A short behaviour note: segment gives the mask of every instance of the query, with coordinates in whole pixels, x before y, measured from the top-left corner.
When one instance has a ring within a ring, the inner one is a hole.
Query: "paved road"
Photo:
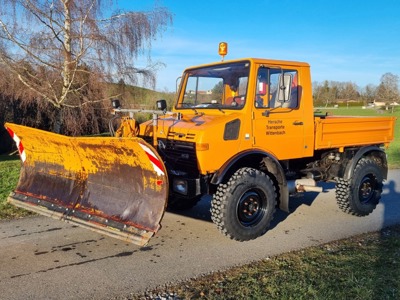
[[[378,230],[384,226],[400,223],[400,170],[390,171],[390,178],[386,183],[382,202],[371,216],[361,218],[351,216],[341,212],[336,205],[332,185],[326,185],[327,191],[320,194],[312,193],[300,198],[294,198],[290,208],[294,211],[290,214],[279,212],[273,223],[273,228],[262,237],[253,241],[242,243],[231,241],[220,234],[210,220],[208,199],[203,199],[196,208],[184,215],[166,213],[162,223],[163,227],[147,246],[142,248],[116,240],[58,221],[43,217],[0,222],[0,299],[106,299],[127,296],[132,292],[141,291],[173,281],[183,280],[198,275],[261,259],[284,252],[343,238],[365,232]]]

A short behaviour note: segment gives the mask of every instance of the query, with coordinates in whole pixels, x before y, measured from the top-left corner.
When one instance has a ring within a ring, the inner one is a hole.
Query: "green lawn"
[[[11,219],[33,214],[25,210],[17,208],[11,205],[6,202],[7,197],[10,193],[16,186],[19,176],[21,163],[19,157],[16,155],[10,156],[4,155],[0,155],[0,219]]]
[[[359,300],[400,299],[400,226],[395,226],[378,232],[365,234],[351,238],[272,257],[268,257],[263,260],[248,265],[236,267],[225,271],[217,272],[173,285],[173,284],[141,294],[132,295],[128,299],[261,299],[279,299],[283,300],[292,299],[315,299],[328,300],[351,299]]]

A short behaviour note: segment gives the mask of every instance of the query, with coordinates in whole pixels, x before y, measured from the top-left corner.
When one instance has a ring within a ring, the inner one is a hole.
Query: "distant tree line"
[[[348,103],[356,103],[356,105],[366,105],[374,103],[379,103],[380,106],[390,106],[396,103],[400,104],[399,76],[391,73],[385,73],[381,78],[379,85],[368,84],[366,87],[358,87],[355,83],[351,82],[326,81],[313,83],[313,98],[315,106],[330,106],[336,104],[345,102]]]

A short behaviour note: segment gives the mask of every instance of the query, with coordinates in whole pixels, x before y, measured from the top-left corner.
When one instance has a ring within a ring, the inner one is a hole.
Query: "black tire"
[[[258,170],[250,168],[242,168],[235,172],[226,184],[220,184],[211,202],[211,218],[221,232],[225,235],[234,240],[243,241],[254,239],[262,235],[267,231],[276,210],[276,190],[273,182],[268,175]]]
[[[180,197],[175,195],[169,197],[168,204],[167,206],[169,210],[174,210],[179,211],[191,209],[193,207],[201,200],[202,195],[199,195],[193,198],[188,198]]]
[[[380,166],[374,161],[368,158],[360,159],[355,168],[352,177],[348,180],[341,178],[337,179],[336,188],[336,198],[339,208],[345,212],[357,216],[365,216],[371,213],[376,207],[381,197],[383,182],[383,178]]]

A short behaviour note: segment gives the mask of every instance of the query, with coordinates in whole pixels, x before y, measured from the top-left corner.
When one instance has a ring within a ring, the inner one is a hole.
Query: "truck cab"
[[[305,63],[257,59],[250,58],[244,60],[227,62],[185,70],[178,99],[174,110],[185,114],[190,113],[210,115],[234,115],[236,119],[232,120],[218,145],[222,147],[229,147],[232,152],[238,153],[254,147],[266,151],[280,160],[296,158],[313,155],[314,130],[311,87],[309,65]],[[290,147],[281,147],[287,145],[290,140]]]

